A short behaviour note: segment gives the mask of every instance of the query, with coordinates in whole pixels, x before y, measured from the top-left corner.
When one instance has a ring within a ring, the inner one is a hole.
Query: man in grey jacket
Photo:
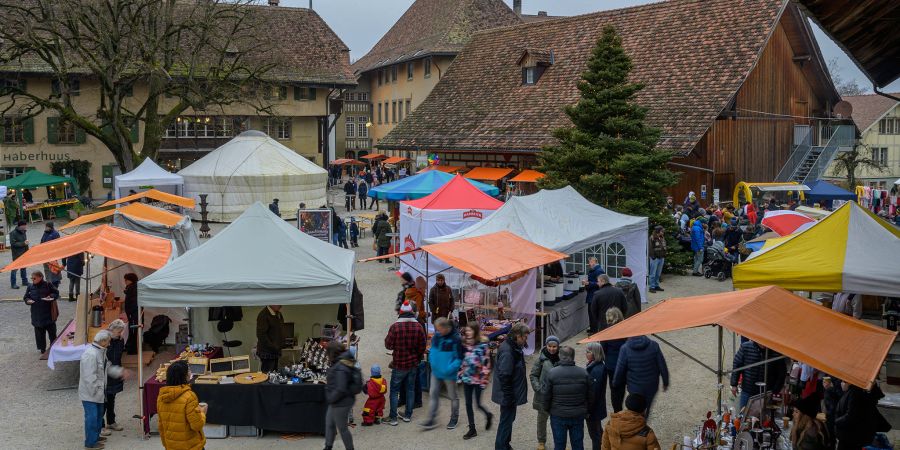
[[[571,440],[571,450],[583,450],[584,423],[593,395],[592,391],[593,387],[590,377],[585,369],[576,366],[574,360],[575,352],[572,347],[565,346],[559,349],[559,364],[551,370],[542,387],[542,392],[544,396],[544,405],[549,411],[555,450],[565,450],[567,435]]]
[[[78,393],[83,405],[85,417],[85,449],[103,449],[106,436],[101,436],[103,421],[107,376],[115,378],[122,378],[126,375],[123,367],[108,365],[106,351],[111,339],[110,332],[103,330],[96,334],[91,345],[87,347],[81,357],[80,364],[80,375]],[[107,431],[104,435],[110,435]]]

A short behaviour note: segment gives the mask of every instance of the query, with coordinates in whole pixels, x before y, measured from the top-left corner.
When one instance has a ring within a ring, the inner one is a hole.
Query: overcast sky
[[[314,9],[319,13],[351,49],[351,59],[355,60],[364,55],[399,18],[415,0],[312,0]],[[523,0],[523,13],[534,14],[538,11],[546,11],[551,15],[574,15],[649,3],[655,0]],[[872,91],[871,84],[846,55],[823,33],[814,25],[817,38],[826,60],[837,57],[840,65],[840,77],[854,79],[868,92]],[[284,6],[309,6],[309,0],[281,0]],[[900,79],[888,87],[886,91],[895,92],[900,91]],[[507,4],[512,5],[512,0],[504,0]]]

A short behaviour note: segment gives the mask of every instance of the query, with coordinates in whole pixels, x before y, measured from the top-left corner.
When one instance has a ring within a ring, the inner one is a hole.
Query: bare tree
[[[256,88],[265,85],[266,74],[276,64],[266,57],[271,40],[259,38],[264,30],[252,0],[208,0],[189,2],[178,0],[0,0],[0,72],[6,72],[7,81],[0,86],[0,114],[32,117],[47,111],[55,111],[61,120],[72,124],[100,141],[108,148],[123,171],[131,170],[142,158],[156,158],[164,131],[182,114],[190,110],[196,113],[235,103],[250,104],[259,112],[269,107]],[[54,87],[48,96],[8,78],[29,72],[51,77]],[[73,104],[73,96],[79,95],[82,80],[99,92],[99,103],[88,108]],[[137,123],[143,123],[143,147],[137,151],[131,137]]]
[[[855,79],[845,79],[840,73],[842,67],[838,59],[835,57],[828,60],[827,65],[829,71],[834,85],[841,97],[862,95],[866,93],[865,89],[859,85]]]
[[[868,146],[860,144],[856,146],[850,151],[840,153],[834,158],[832,171],[834,175],[839,176],[844,175],[847,183],[847,188],[853,190],[857,185],[857,170],[865,168],[881,173],[887,168],[879,161],[866,155],[864,152],[868,150]]]

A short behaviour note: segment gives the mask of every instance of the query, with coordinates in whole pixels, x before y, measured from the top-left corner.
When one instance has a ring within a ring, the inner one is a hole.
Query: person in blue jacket
[[[589,306],[588,310],[590,310],[590,305],[593,299],[594,294],[599,288],[598,277],[606,272],[599,263],[597,257],[592,257],[588,259],[589,269],[587,276],[588,280],[582,282],[586,289],[585,301]],[[598,330],[599,324],[595,323],[593,316],[589,314],[590,318],[589,333],[592,334]]]
[[[636,336],[628,339],[620,351],[613,384],[618,387],[625,386],[629,394],[640,394],[646,398],[647,409],[644,414],[646,418],[649,414],[653,400],[658,391],[660,377],[662,380],[663,390],[667,390],[669,385],[669,374],[666,362],[658,344],[645,336]]]
[[[459,401],[457,393],[457,377],[464,355],[464,350],[460,336],[449,320],[445,317],[439,317],[434,323],[435,330],[429,353],[429,363],[432,371],[430,385],[430,411],[427,419],[419,425],[428,431],[436,426],[436,417],[440,399],[441,385],[444,385],[451,400],[451,419],[447,426],[449,430],[455,429],[458,423],[459,411]]]
[[[691,249],[694,253],[693,264],[693,276],[701,276],[702,265],[704,256],[705,246],[705,234],[703,226],[706,222],[706,218],[702,217],[695,220],[691,230]]]

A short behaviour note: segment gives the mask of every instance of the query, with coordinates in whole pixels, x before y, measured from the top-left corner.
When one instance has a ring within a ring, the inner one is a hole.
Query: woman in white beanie
[[[85,449],[103,449],[106,436],[100,436],[103,423],[104,404],[106,400],[105,394],[107,382],[107,377],[121,378],[125,375],[122,367],[108,364],[106,350],[111,340],[111,334],[104,329],[96,334],[91,345],[86,348],[80,359],[80,375],[78,393],[83,405],[85,417]]]

